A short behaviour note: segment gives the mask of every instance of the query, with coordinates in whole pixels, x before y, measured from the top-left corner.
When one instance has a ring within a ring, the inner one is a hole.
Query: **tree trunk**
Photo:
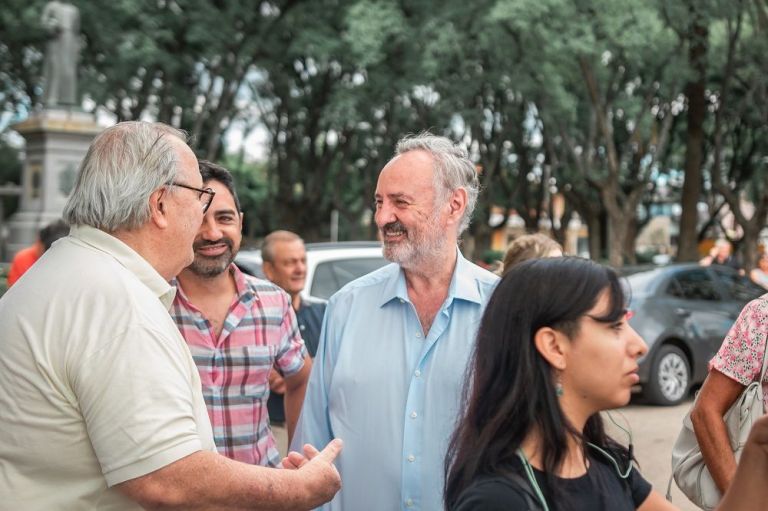
[[[742,247],[742,267],[748,272],[757,266],[758,254],[758,241],[760,229],[760,225],[755,228],[745,228],[743,226],[743,236],[740,244]]]
[[[627,232],[627,223],[624,217],[608,214],[609,256],[609,263],[612,267],[617,268],[623,267],[624,259],[623,255],[625,244],[625,240]]]
[[[470,260],[479,260],[490,247],[493,230],[488,223],[488,207],[484,204],[478,204],[473,216],[474,217],[470,228],[462,234],[462,251],[465,257]]]
[[[624,259],[627,264],[637,264],[636,249],[635,245],[638,233],[638,223],[635,217],[626,221],[626,230],[624,234],[622,253],[624,254]]]
[[[601,236],[602,229],[600,215],[592,214],[583,215],[588,228],[588,237],[589,255],[592,260],[599,260],[602,256],[602,234]]]
[[[697,238],[698,204],[702,187],[702,172],[704,145],[704,123],[706,112],[705,86],[706,80],[706,62],[708,29],[704,24],[700,14],[692,12],[693,18],[689,40],[689,63],[694,72],[695,79],[686,84],[685,91],[688,102],[686,142],[686,152],[684,168],[684,180],[681,203],[682,209],[677,261],[694,261],[699,259]]]

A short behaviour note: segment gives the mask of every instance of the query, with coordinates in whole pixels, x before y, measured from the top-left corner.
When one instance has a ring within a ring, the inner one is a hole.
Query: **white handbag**
[[[672,450],[672,472],[667,491],[667,499],[671,501],[671,486],[673,478],[680,489],[692,502],[707,511],[715,509],[722,496],[704,462],[690,418],[691,411],[698,399],[698,394],[694,403],[684,419],[682,428]],[[762,382],[765,374],[768,346],[764,350],[762,368],[759,379],[749,384],[723,417],[733,451],[737,462],[740,457],[753,423],[764,414]]]

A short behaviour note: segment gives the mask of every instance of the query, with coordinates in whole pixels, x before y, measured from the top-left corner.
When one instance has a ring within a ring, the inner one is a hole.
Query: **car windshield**
[[[318,264],[313,279],[310,291],[311,296],[327,299],[342,287],[353,280],[373,271],[387,264],[387,261],[382,257],[341,259]]]
[[[631,287],[633,294],[644,294],[648,292],[650,287],[658,278],[660,272],[655,270],[647,271],[632,274],[626,277]]]

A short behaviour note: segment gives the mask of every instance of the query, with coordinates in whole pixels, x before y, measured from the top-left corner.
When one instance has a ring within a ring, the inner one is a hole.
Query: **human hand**
[[[768,459],[768,415],[765,415],[757,421],[753,425],[747,440],[747,445],[745,449],[751,444],[756,450],[764,455],[767,461]]]
[[[763,508],[763,504],[768,498],[768,487],[765,483],[765,475],[768,471],[768,416],[764,416],[755,422],[751,430],[737,467],[736,472],[716,511],[751,511]]]
[[[281,394],[285,394],[286,386],[284,378],[273,368],[269,374],[269,379],[270,391],[274,393]]]
[[[281,461],[282,468],[294,470],[300,468],[305,464],[318,452],[314,447],[307,443],[303,448],[305,454],[303,455],[295,451],[291,451]]]
[[[308,494],[309,502],[315,507],[331,500],[341,487],[341,480],[340,475],[333,462],[344,447],[341,439],[333,439],[321,452],[309,444],[305,444],[303,449],[306,456],[302,457],[299,453],[293,452],[285,459],[290,459],[291,454],[295,455],[293,463],[298,470],[298,474],[302,476],[301,480],[304,484]],[[306,458],[301,460],[298,458]]]

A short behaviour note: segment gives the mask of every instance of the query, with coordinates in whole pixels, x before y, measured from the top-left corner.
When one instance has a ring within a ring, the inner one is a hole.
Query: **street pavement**
[[[626,407],[610,413],[616,422],[625,428],[629,424],[633,439],[634,453],[639,465],[643,477],[651,483],[656,491],[665,496],[671,470],[671,449],[682,425],[682,420],[692,404],[692,397],[679,405],[671,407],[651,406],[631,403]],[[673,482],[672,501],[681,511],[699,511],[698,507],[692,503],[684,496]],[[613,425],[606,416],[605,422],[611,435],[622,444],[627,445],[627,435]]]

